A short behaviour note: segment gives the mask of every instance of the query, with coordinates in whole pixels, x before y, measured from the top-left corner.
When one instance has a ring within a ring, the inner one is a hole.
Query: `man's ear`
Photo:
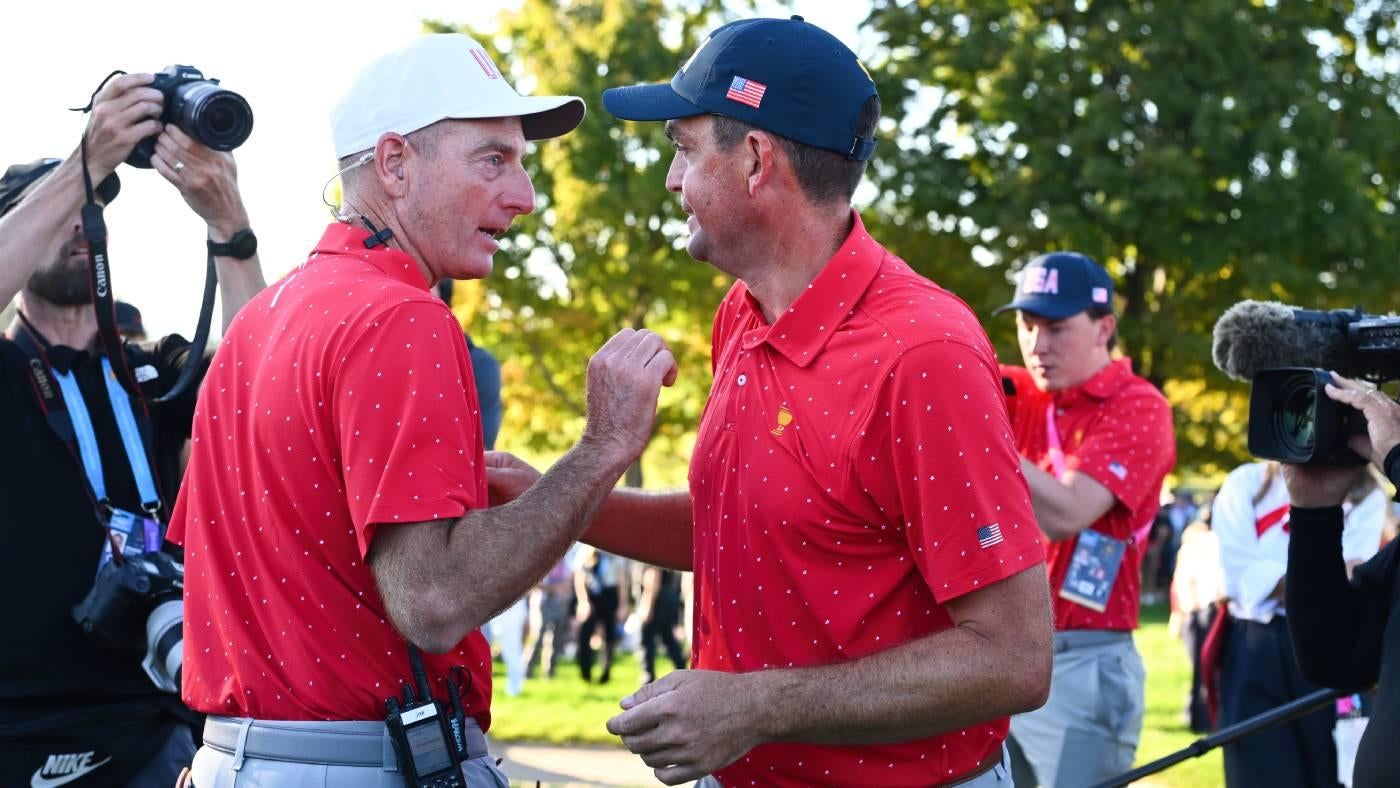
[[[760,130],[751,130],[746,135],[744,142],[744,149],[747,155],[744,157],[745,175],[747,186],[750,196],[756,196],[761,189],[772,183],[781,158],[772,135]]]
[[[1116,315],[1110,313],[1097,320],[1098,336],[1099,343],[1106,346],[1116,330],[1117,320]]]
[[[408,154],[406,139],[396,132],[386,132],[377,140],[372,161],[375,173],[387,195],[391,197],[402,197],[406,193],[408,180],[405,160]]]

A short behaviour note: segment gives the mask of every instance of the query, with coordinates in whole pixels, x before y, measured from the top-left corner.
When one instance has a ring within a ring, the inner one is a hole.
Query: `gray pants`
[[[1029,776],[1018,769],[1018,779],[1027,784],[1031,776],[1044,788],[1075,788],[1095,784],[1131,769],[1143,722],[1145,670],[1129,632],[1093,630],[1073,630],[1056,633],[1052,683],[1048,702],[1038,710],[1011,718],[1011,737],[1025,761],[1016,766],[1031,769]]]
[[[1001,761],[988,770],[969,780],[952,784],[955,788],[1014,788],[1013,778],[1011,773],[1010,758],[1007,748],[1003,744]],[[703,778],[695,783],[695,788],[723,788],[723,784],[711,775]]]
[[[205,729],[205,744],[195,755],[191,778],[193,788],[299,788],[303,786],[334,786],[338,788],[403,788],[404,784],[382,722],[292,722],[210,717]],[[479,729],[469,720],[468,759],[460,765],[468,788],[508,787],[508,780],[485,751],[485,741]]]

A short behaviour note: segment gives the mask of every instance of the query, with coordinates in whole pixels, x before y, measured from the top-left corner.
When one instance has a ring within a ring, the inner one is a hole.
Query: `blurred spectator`
[[[641,680],[644,684],[656,680],[655,662],[658,639],[665,648],[668,657],[677,671],[686,667],[682,649],[675,634],[682,607],[681,584],[681,574],[676,571],[648,565],[644,571],[639,606],[643,619],[641,631],[641,640],[643,655],[643,674]]]
[[[599,684],[609,683],[612,662],[623,619],[622,581],[625,574],[625,559],[600,550],[586,549],[580,552],[581,564],[576,574],[576,592],[579,598],[578,615],[582,621],[577,634],[577,659],[584,681],[592,681],[595,651],[591,641],[596,630],[601,630],[604,646]]]
[[[527,665],[527,676],[534,676],[543,655],[547,655],[544,675],[553,678],[563,657],[570,637],[574,603],[572,573],[570,567],[571,555],[565,555],[538,584],[539,616],[540,626],[534,636]],[[545,650],[545,640],[549,640],[548,651]]]
[[[115,304],[116,327],[120,335],[126,339],[135,342],[140,342],[146,340],[146,335],[140,310],[130,303],[118,300]]]
[[[1235,469],[1226,478],[1213,504],[1212,527],[1218,539],[1229,613],[1218,621],[1210,639],[1219,639],[1219,726],[1233,725],[1321,688],[1303,676],[1290,641],[1284,605],[1290,529],[1290,502],[1278,462],[1252,462]],[[1223,748],[1226,785],[1279,787],[1332,785],[1336,782],[1337,754],[1332,734],[1335,713],[1327,708],[1282,726],[1253,734]],[[1378,552],[1387,498],[1371,475],[1359,469],[1344,505],[1343,554],[1348,561],[1359,563]]]
[[[1173,493],[1173,501],[1164,509],[1165,519],[1170,528],[1164,534],[1165,538],[1156,583],[1158,589],[1170,589],[1176,566],[1183,531],[1194,521],[1197,510],[1197,505],[1190,491],[1177,487]]]
[[[1221,567],[1218,541],[1210,526],[1210,508],[1204,507],[1198,511],[1200,516],[1183,530],[1176,558],[1176,567],[1170,590],[1171,602],[1170,633],[1182,640],[1192,665],[1192,678],[1186,708],[1187,723],[1191,730],[1198,733],[1208,732],[1211,728],[1201,676],[1201,652],[1205,637],[1219,610],[1219,602],[1224,596],[1224,577]]]

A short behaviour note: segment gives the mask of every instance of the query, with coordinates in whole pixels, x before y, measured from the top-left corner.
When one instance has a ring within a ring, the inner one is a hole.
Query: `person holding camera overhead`
[[[48,159],[9,168],[0,179],[0,306],[19,296],[17,316],[0,340],[0,500],[8,561],[0,585],[9,612],[0,636],[0,785],[83,785],[170,786],[194,752],[189,712],[178,699],[179,643],[178,564],[156,551],[180,481],[180,453],[189,435],[197,384],[170,401],[149,408],[129,397],[113,378],[114,361],[102,353],[89,281],[89,249],[78,215],[86,200],[80,146],[66,160]],[[221,281],[224,326],[264,283],[230,154],[213,151],[161,117],[170,95],[151,86],[151,74],[129,74],[110,80],[95,96],[85,133],[87,166],[99,204],[111,201],[120,187],[115,171],[141,140],[154,139],[152,164],[205,223]],[[146,345],[125,344],[125,363],[148,398],[166,393],[190,359],[190,342],[173,334]],[[159,567],[148,594],[135,593],[120,622],[100,617],[91,634],[80,626],[73,608],[121,598],[121,589],[98,582],[118,569],[134,570],[140,566]],[[148,625],[165,639],[148,645]],[[192,263],[205,255],[193,238]]]
[[[1283,475],[1291,503],[1292,538],[1289,546],[1285,595],[1291,639],[1302,674],[1314,683],[1338,689],[1363,690],[1379,682],[1370,718],[1355,757],[1352,785],[1358,788],[1400,785],[1400,760],[1389,747],[1400,740],[1400,546],[1400,540],[1392,541],[1348,575],[1343,549],[1344,502],[1357,469],[1310,465],[1284,464]],[[1351,438],[1351,449],[1383,471],[1393,484],[1400,482],[1400,405],[1369,383],[1334,376],[1334,383],[1325,387],[1327,396],[1360,410],[1366,418],[1368,433]]]

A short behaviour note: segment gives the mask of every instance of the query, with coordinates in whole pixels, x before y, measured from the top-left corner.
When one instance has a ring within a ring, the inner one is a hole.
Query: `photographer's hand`
[[[1400,405],[1370,383],[1345,378],[1333,372],[1335,385],[1326,385],[1327,396],[1361,411],[1367,420],[1367,435],[1353,437],[1349,444],[1353,451],[1369,459],[1384,473],[1384,461],[1390,450],[1400,443]]]
[[[232,154],[213,150],[195,141],[175,125],[169,123],[159,135],[151,161],[157,172],[174,185],[191,209],[206,222],[208,239],[217,243],[228,242],[237,231],[250,228],[249,219],[237,182],[237,168]],[[239,310],[266,285],[257,254],[246,260],[216,257],[220,286],[222,321],[225,332]]]
[[[190,208],[208,224],[210,241],[225,242],[236,232],[249,227],[248,218],[237,183],[237,168],[232,154],[213,150],[195,141],[174,124],[167,124],[157,139],[152,163],[157,171],[178,190]]]
[[[94,185],[112,173],[127,157],[138,142],[161,131],[160,117],[164,100],[161,91],[148,87],[154,77],[147,73],[134,73],[117,76],[105,84],[94,98],[84,135],[87,143],[87,163]],[[78,159],[82,152],[80,147],[73,153],[73,158]]]

